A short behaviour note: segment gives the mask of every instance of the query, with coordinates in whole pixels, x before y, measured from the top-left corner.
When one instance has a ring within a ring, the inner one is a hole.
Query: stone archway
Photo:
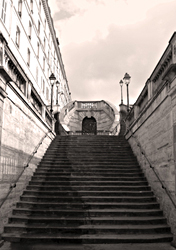
[[[97,123],[95,118],[91,116],[89,119],[87,116],[83,119],[82,124],[82,134],[87,135],[85,134],[90,135],[94,135],[92,134],[96,135],[97,133]]]

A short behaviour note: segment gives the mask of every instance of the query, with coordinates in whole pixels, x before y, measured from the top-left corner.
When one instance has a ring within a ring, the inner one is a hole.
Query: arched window
[[[39,59],[40,46],[39,42],[37,42],[37,56]]]
[[[39,13],[41,13],[41,1],[39,0]]]
[[[28,47],[27,54],[27,65],[30,66],[30,49]]]
[[[6,15],[7,5],[7,1],[5,0],[3,0],[2,4],[2,8],[1,17],[2,20],[5,24],[6,19]]]
[[[16,40],[15,41],[17,46],[19,47],[20,45],[20,30],[18,26],[17,25],[16,32]]]
[[[22,0],[19,0],[18,3],[18,13],[21,18],[22,15]]]
[[[33,13],[33,0],[30,0],[30,5],[31,13]]]
[[[38,21],[38,32],[40,35],[40,21]]]
[[[30,21],[29,22],[29,26],[28,35],[29,39],[31,39],[32,31],[32,25]]]

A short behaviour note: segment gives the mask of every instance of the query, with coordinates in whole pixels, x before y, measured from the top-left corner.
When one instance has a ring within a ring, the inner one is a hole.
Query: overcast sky
[[[130,104],[134,103],[151,74],[167,46],[170,39],[176,28],[176,0],[58,0],[48,0],[54,22],[55,30],[60,42],[61,52],[68,81],[72,95],[72,100],[88,101],[95,100],[107,100],[114,104],[118,107],[121,101],[119,80],[123,79],[125,72],[129,73],[131,77],[130,88]],[[126,86],[123,86],[124,103],[126,103]]]

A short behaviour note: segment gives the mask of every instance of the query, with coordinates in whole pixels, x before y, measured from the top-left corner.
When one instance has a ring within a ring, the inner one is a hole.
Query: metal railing
[[[164,184],[162,180],[160,178],[154,167],[149,159],[146,154],[145,151],[141,145],[139,141],[136,136],[135,137],[133,131],[130,131],[132,130],[128,127],[126,132],[125,135],[129,132],[131,132],[131,136],[128,138],[126,139],[129,140],[129,138],[133,137],[135,139],[136,143],[140,150],[142,155],[143,155],[148,163],[150,168],[152,169],[154,173],[161,185],[162,189],[164,189],[166,193],[171,201],[175,208],[176,210],[176,204],[173,199],[170,193],[170,192]]]
[[[49,133],[53,133],[52,130],[48,130],[50,131],[47,131],[43,137],[42,137],[40,141],[37,145],[32,153],[29,157],[27,161],[27,163],[23,168],[23,169],[13,184],[10,184],[9,190],[5,197],[3,199],[0,205],[0,209],[1,208],[11,193],[12,191],[16,186],[20,178],[23,174],[25,170],[29,167],[29,163],[30,163],[34,156],[37,152],[40,146],[43,142],[46,137],[47,137]]]

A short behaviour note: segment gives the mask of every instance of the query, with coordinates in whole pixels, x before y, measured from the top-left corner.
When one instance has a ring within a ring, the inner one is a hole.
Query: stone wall
[[[55,135],[51,132],[49,132],[51,128],[42,119],[28,102],[25,102],[25,97],[22,98],[9,87],[6,88],[7,96],[4,100],[3,112],[1,112],[2,118],[2,127],[1,150],[0,180],[0,204],[8,192],[12,184],[15,183],[18,177],[23,170],[32,154],[42,138],[44,138],[43,142],[39,148],[37,152],[19,180],[16,186],[0,210],[1,214],[0,225],[0,232],[2,232],[3,225],[7,222],[7,219],[12,210],[30,179],[32,174],[36,168],[37,165],[40,161]],[[44,139],[47,132],[48,134]]]
[[[127,128],[126,138],[127,138],[149,182],[154,192],[169,223],[175,236],[176,234],[176,209],[168,197],[168,196],[151,168],[149,162],[154,168],[156,172],[176,204],[175,189],[175,162],[176,158],[174,156],[174,143],[176,140],[176,103],[176,78],[169,87],[166,84],[157,94],[154,98],[150,100],[141,113],[139,113],[131,123],[130,113],[126,118]],[[144,156],[144,155],[148,157],[149,163]],[[141,145],[142,149],[138,146]]]

